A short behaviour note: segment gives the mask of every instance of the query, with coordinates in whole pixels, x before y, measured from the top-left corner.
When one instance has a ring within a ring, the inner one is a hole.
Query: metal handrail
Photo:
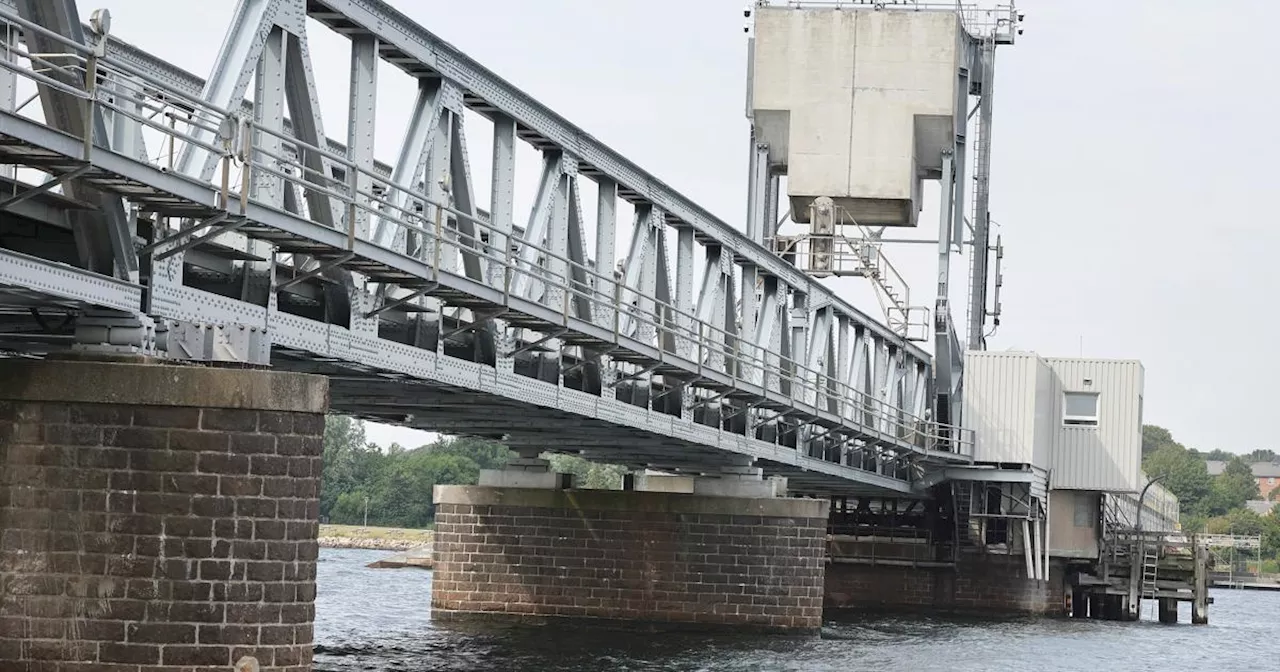
[[[985,7],[978,3],[948,2],[941,0],[926,1],[914,0],[756,0],[757,7],[784,7],[794,9],[837,9],[878,8],[912,11],[952,12],[958,15],[967,32],[977,37],[986,37],[1017,24],[1016,9],[1012,3]]]
[[[20,76],[51,87],[133,121],[170,141],[170,155],[197,146],[221,158],[222,173],[214,182],[222,206],[238,200],[242,206],[249,200],[248,187],[256,177],[268,177],[330,199],[343,215],[334,224],[354,245],[357,220],[387,222],[422,239],[416,255],[397,249],[396,253],[434,259],[433,272],[438,280],[445,255],[474,254],[502,273],[505,293],[510,296],[516,277],[527,277],[543,287],[542,301],[560,299],[566,326],[574,312],[570,304],[583,301],[591,308],[578,318],[596,324],[611,319],[618,343],[628,340],[659,349],[659,358],[669,355],[692,362],[698,375],[710,370],[729,377],[735,388],[758,388],[764,396],[787,394],[793,406],[819,414],[831,411],[849,430],[883,441],[908,444],[931,450],[946,450],[949,443],[961,454],[972,454],[972,431],[923,419],[875,395],[748,341],[720,326],[700,320],[695,314],[623,286],[616,278],[536,243],[521,240],[521,247],[563,267],[565,272],[554,276],[543,266],[531,266],[507,247],[498,251],[482,242],[481,233],[490,233],[490,240],[509,239],[513,233],[375,173],[338,154],[189,96],[109,57],[95,57],[89,49],[0,10],[0,21],[38,31],[83,54],[97,74],[79,88],[18,64],[24,58],[36,66],[43,62],[38,54],[14,51],[15,61],[0,60],[0,65]],[[475,234],[444,228],[438,216],[433,226],[423,217],[428,207],[474,225]],[[340,167],[346,175],[341,179],[309,168],[302,156],[313,152],[323,166]],[[271,151],[253,138],[270,137],[297,150],[294,157]],[[213,142],[201,141],[195,130],[216,131],[230,123],[232,137]],[[97,95],[97,79],[110,80],[117,100],[107,100]],[[642,306],[623,303],[623,292],[640,297]],[[131,77],[151,84],[154,88],[129,83]],[[233,166],[240,172],[240,180],[229,179]],[[615,288],[611,295],[598,291],[601,286]],[[119,103],[119,96],[130,97],[130,106]],[[422,216],[412,209],[421,205]]]

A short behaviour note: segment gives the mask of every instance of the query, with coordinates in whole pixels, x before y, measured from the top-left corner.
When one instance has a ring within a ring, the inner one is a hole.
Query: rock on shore
[[[322,536],[318,538],[319,548],[380,550],[395,551],[408,551],[421,545],[421,540],[397,539],[367,538]]]
[[[433,566],[432,545],[424,545],[365,565],[370,568],[388,569],[413,568],[431,569]]]

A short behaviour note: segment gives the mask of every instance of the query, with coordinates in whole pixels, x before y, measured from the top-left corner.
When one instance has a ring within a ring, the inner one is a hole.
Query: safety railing
[[[1158,484],[1151,486],[1146,496],[1141,503],[1142,513],[1140,520],[1144,530],[1159,531],[1170,531],[1176,529],[1179,523],[1178,501],[1169,491]],[[1136,527],[1139,521],[1138,509],[1140,505],[1138,496],[1126,493],[1105,493],[1103,496],[1104,522],[1108,528],[1129,529]]]
[[[229,111],[174,89],[124,62],[116,61],[16,16],[0,11],[0,23],[41,34],[69,48],[69,54],[38,54],[15,48],[0,65],[31,85],[43,85],[85,102],[85,121],[91,120],[94,109],[110,112],[115,123],[136,123],[141,134],[163,149],[151,161],[154,166],[170,171],[184,151],[205,151],[218,158],[213,180],[218,210],[247,212],[249,204],[284,209],[286,190],[295,190],[298,214],[346,233],[346,250],[353,254],[357,241],[371,242],[378,230],[388,226],[396,233],[387,249],[425,263],[433,270],[426,282],[438,284],[446,273],[463,279],[459,264],[480,263],[482,277],[472,279],[501,289],[508,308],[516,296],[554,308],[560,317],[554,328],[572,330],[574,319],[611,330],[620,348],[641,351],[629,342],[657,349],[659,359],[684,368],[692,380],[714,376],[727,378],[731,387],[786,399],[793,408],[829,413],[842,421],[847,431],[879,444],[892,444],[972,455],[972,431],[936,423],[904,411],[888,393],[878,397],[742,338],[687,311],[627,287],[612,276],[533,241],[496,247],[513,233],[429,196],[431,185],[401,186],[344,156],[286,134],[277,119],[258,124],[241,109]],[[182,228],[160,227],[170,241],[188,240],[195,223]],[[713,404],[721,395],[703,390],[696,400]],[[85,160],[93,154],[95,138],[84,134]],[[642,374],[646,367],[623,364],[624,376]],[[767,417],[760,410],[759,425],[786,414]]]
[[[929,307],[911,305],[910,288],[905,278],[883,253],[884,244],[871,236],[850,217],[839,219],[833,235],[820,235],[809,233],[776,237],[772,239],[776,251],[781,255],[793,257],[797,266],[818,277],[833,276],[853,276],[867,278],[875,290],[875,294],[890,330],[909,341],[924,341],[933,338]]]
[[[910,11],[949,11],[959,15],[966,30],[976,37],[994,36],[1006,33],[1016,28],[1019,18],[1014,3],[986,6],[979,3],[947,2],[940,0],[923,1],[913,0],[756,0],[756,7],[783,7],[797,9],[817,8],[836,9],[890,9]]]

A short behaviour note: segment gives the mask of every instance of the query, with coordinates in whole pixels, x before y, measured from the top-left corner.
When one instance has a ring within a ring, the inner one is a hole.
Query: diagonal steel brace
[[[157,249],[175,240],[180,237],[188,236],[209,227],[220,223],[229,217],[229,213],[224,211],[210,217],[186,229],[181,230],[171,236],[158,240],[139,249],[138,254],[141,256],[149,255]]]
[[[212,231],[202,236],[191,238],[181,244],[154,255],[153,261],[162,261],[200,245],[210,242],[222,235],[236,230],[246,225],[249,221],[247,217],[238,217],[214,227]],[[183,234],[178,234],[156,244],[162,244],[172,240]],[[222,218],[217,221],[223,221],[227,218]]]
[[[619,349],[616,347],[611,347],[604,350],[596,352],[589,357],[585,357],[575,364],[562,370],[562,374],[569,374],[583,368],[590,363],[599,363],[604,356],[606,356]]]
[[[355,257],[354,252],[348,252],[301,275],[296,276],[276,286],[276,291],[282,291],[288,288],[316,277],[333,268],[339,267]]]
[[[0,210],[4,210],[50,190],[59,185],[79,177],[89,171],[92,165],[86,164],[75,169],[70,172],[54,177],[39,185],[28,189],[21,193],[0,201]]]
[[[492,312],[480,314],[471,322],[463,324],[443,334],[443,338],[449,338],[465,331],[479,327],[493,319],[500,317],[510,311],[505,307]]]
[[[656,363],[651,366],[645,368],[637,372],[615,380],[608,387],[615,387],[625,382],[636,380],[656,370],[662,363]]]
[[[385,293],[384,295],[384,304],[363,315],[367,319],[381,314],[407,304],[417,299],[438,287],[438,283],[432,282],[404,297],[388,302],[385,301]]]
[[[507,357],[513,357],[533,349],[547,342],[560,337],[569,331],[567,328],[561,328],[553,332],[534,342],[525,345],[511,352]]]

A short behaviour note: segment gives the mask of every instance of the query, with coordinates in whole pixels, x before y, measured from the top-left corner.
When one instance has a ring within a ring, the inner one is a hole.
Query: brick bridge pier
[[[145,360],[62,359],[0,361],[0,670],[227,672],[236,668],[302,672],[311,668],[320,474],[329,385],[324,377],[271,371],[171,364]],[[730,465],[711,478],[635,475],[624,491],[574,490],[542,460],[524,457],[499,470],[482,472],[480,486],[438,486],[433,613],[438,620],[583,618],[598,622],[814,632],[821,626],[824,606],[968,607],[1052,613],[1060,590],[1044,582],[1029,583],[1012,563],[986,566],[957,574],[933,568],[835,566],[827,561],[827,500],[778,497],[781,483],[762,479],[758,467]]]
[[[635,475],[627,480],[629,491],[574,490],[542,460],[522,458],[499,470],[481,472],[481,486],[435,486],[437,508],[432,605],[435,620],[510,620],[538,622],[561,618],[697,627],[817,632],[826,610],[882,609],[1059,615],[1064,611],[1063,567],[1054,562],[1050,580],[1028,578],[1021,555],[966,554],[959,563],[886,560],[874,552],[849,556],[828,545],[828,500],[778,497],[778,482],[762,481],[758,467],[730,467],[713,477]]]
[[[678,625],[681,629],[730,627],[777,631],[818,631],[822,621],[824,542],[829,502],[815,499],[714,496],[672,492],[575,490],[480,486],[436,486],[437,515],[432,603],[435,620],[456,620],[501,617],[533,622],[565,617],[638,623]]]
[[[324,416],[328,406],[328,379],[303,374],[162,364],[146,361],[49,360],[0,360],[0,671],[50,670],[227,672],[252,657],[263,670],[311,670],[318,502]]]

